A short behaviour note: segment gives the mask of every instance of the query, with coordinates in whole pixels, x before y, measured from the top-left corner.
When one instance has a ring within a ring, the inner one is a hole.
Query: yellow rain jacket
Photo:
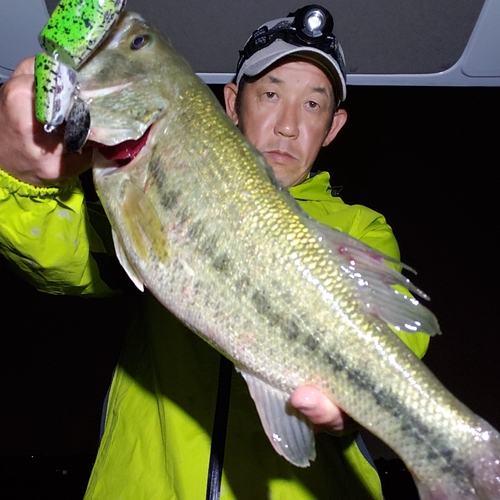
[[[136,319],[130,326],[110,390],[104,433],[85,498],[106,500],[205,499],[211,438],[218,382],[219,354],[170,315],[148,292],[138,294]],[[92,254],[110,252],[109,230],[104,216],[88,208],[78,180],[63,188],[37,188],[20,182],[0,171],[0,251],[19,273],[41,291],[58,294],[105,296],[114,292],[103,280]],[[377,474],[358,449],[354,433],[335,436],[324,433],[317,437],[318,457],[310,468],[301,469],[293,466],[275,453],[263,431],[255,407],[242,378],[234,374],[232,387],[221,494],[222,499],[256,500],[263,499],[382,499],[380,482]],[[290,190],[304,210],[317,220],[347,233],[393,257],[399,258],[399,250],[391,229],[381,215],[363,206],[347,206],[340,198],[331,196],[328,173],[319,173]],[[418,356],[423,356],[428,344],[428,336],[424,334],[398,334]]]

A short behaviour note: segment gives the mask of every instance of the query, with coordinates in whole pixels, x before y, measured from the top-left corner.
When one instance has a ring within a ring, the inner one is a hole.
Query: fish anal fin
[[[290,408],[289,401],[289,394],[275,388],[253,375],[239,370],[247,384],[251,395],[256,405],[264,430],[276,452],[296,466],[301,467],[308,467],[316,457],[314,433],[311,424],[304,416]]]

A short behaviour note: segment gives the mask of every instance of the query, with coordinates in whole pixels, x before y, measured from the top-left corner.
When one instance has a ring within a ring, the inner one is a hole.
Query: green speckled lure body
[[[44,124],[46,132],[51,132],[58,126],[62,124],[71,107],[72,100],[76,90],[76,73],[69,67],[59,62],[56,56],[40,53],[35,58],[35,106],[36,116],[39,121]]]
[[[99,45],[111,28],[125,5],[126,0],[62,0],[56,8],[38,37],[40,44],[48,54],[57,54],[59,61],[74,69],[78,68]]]
[[[37,55],[35,59],[35,108],[37,119],[44,124],[46,132],[51,132],[65,120],[70,112],[77,93],[77,82],[76,71],[97,48],[104,39],[118,18],[126,3],[126,0],[62,0],[56,8],[39,35],[39,43],[46,52]]]

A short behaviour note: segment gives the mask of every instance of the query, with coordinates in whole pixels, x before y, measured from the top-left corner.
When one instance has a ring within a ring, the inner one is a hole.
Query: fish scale
[[[314,436],[309,423],[289,410],[287,402],[292,390],[306,384],[316,385],[360,423],[382,439],[400,455],[414,475],[422,499],[500,498],[500,438],[497,432],[452,396],[387,326],[414,331],[420,327],[432,334],[440,330],[432,314],[403,290],[397,293],[390,285],[404,285],[419,293],[405,278],[387,265],[382,255],[346,235],[315,222],[301,210],[286,189],[279,185],[261,155],[243,138],[212,95],[162,35],[149,26],[136,14],[123,14],[107,40],[78,73],[82,99],[87,99],[92,121],[89,138],[107,146],[138,139],[149,129],[146,146],[127,165],[117,168],[114,162],[96,152],[93,168],[96,187],[114,230],[118,257],[138,287],[146,286],[159,301],[214,347],[232,360],[245,378],[267,434],[276,451],[296,465],[305,466],[314,458]],[[139,50],[132,50],[134,38],[147,36],[148,43]]]

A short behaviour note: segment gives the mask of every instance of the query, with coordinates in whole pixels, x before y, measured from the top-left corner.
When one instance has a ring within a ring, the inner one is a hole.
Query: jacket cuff
[[[70,180],[68,183],[61,187],[40,187],[29,184],[19,180],[6,172],[0,169],[0,188],[5,190],[9,194],[15,194],[16,196],[41,199],[52,198],[59,196],[65,192],[74,188],[78,181],[75,179]]]

